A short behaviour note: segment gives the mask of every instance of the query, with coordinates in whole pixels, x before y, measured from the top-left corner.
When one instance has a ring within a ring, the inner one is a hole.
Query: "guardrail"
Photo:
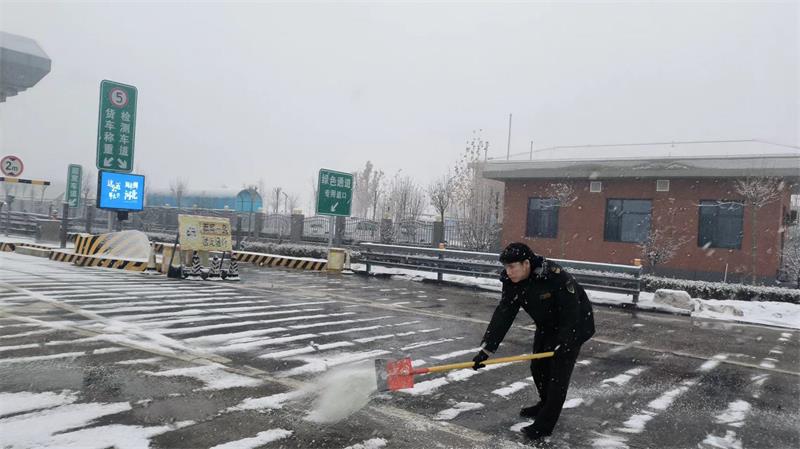
[[[478,277],[493,278],[498,276],[503,267],[498,260],[498,254],[444,249],[411,247],[370,243],[359,244],[361,251],[360,261],[365,264],[367,273],[371,271],[372,265],[376,265],[435,272],[439,281],[443,281],[443,274],[449,274]],[[634,303],[638,302],[641,286],[641,267],[637,266],[554,259],[550,259],[567,269],[584,288],[632,295]]]

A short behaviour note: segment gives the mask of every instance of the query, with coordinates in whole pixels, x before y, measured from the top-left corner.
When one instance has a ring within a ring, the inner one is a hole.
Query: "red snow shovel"
[[[375,366],[378,391],[393,391],[401,389],[412,388],[414,385],[414,375],[418,375],[460,369],[471,368],[475,365],[473,361],[444,365],[419,368],[413,368],[411,358],[404,358],[399,360],[375,359]],[[544,352],[540,353],[528,354],[486,360],[481,364],[488,365],[521,361],[552,357],[555,352]]]

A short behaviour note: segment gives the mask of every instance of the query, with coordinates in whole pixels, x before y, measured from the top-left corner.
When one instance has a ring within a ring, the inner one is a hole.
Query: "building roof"
[[[47,55],[35,41],[26,37],[0,31],[0,102],[4,102],[7,97],[13,96],[33,86],[51,71],[51,61]]]
[[[527,160],[488,160],[482,173],[485,178],[502,181],[525,179],[581,178],[586,179],[631,178],[724,178],[754,176],[782,177],[800,181],[800,148],[754,140],[739,141],[681,142],[643,144],[597,145],[566,147],[555,147],[534,153],[534,158]]]

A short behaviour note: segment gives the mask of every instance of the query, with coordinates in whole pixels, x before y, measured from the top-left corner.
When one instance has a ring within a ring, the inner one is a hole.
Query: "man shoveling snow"
[[[584,289],[562,267],[536,254],[524,243],[510,243],[499,256],[504,268],[500,277],[503,286],[501,300],[494,312],[483,338],[483,348],[473,359],[473,369],[480,369],[500,345],[521,307],[529,314],[536,324],[533,346],[533,353],[554,351],[553,357],[535,359],[531,361],[531,371],[540,399],[538,404],[521,409],[520,416],[534,418],[534,423],[522,429],[524,434],[535,441],[551,434],[556,424],[566,397],[570,378],[581,347],[595,332],[592,308]]]

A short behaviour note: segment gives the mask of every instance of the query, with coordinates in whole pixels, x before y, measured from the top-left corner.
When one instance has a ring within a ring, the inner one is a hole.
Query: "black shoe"
[[[519,413],[520,416],[530,418],[535,418],[542,407],[542,401],[532,406],[522,408]]]
[[[544,432],[540,430],[535,428],[535,424],[524,427],[521,429],[523,434],[525,434],[530,440],[535,441],[540,441],[547,436],[551,435],[551,432]]]

